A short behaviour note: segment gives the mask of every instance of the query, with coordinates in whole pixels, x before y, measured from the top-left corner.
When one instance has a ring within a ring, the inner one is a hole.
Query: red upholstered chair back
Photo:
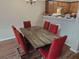
[[[67,38],[67,36],[62,36],[64,37],[61,37],[53,41],[52,42],[52,43],[49,50],[48,57],[47,59],[56,59],[59,55],[60,57],[63,47],[64,43]]]
[[[24,39],[21,33],[13,26],[12,25],[13,33],[14,31],[16,41],[21,48],[26,52],[28,51],[28,50],[24,41]]]
[[[28,28],[31,27],[31,22],[29,21],[25,21],[23,22],[24,28]]]
[[[58,32],[58,25],[52,24],[50,24],[49,29],[49,31],[54,33],[57,34]]]
[[[48,29],[47,30],[49,29],[50,22],[46,21],[44,23],[44,29]]]
[[[59,38],[54,40],[54,42],[53,40],[48,50],[42,49],[44,48],[39,48],[38,50],[44,58],[45,59],[56,59],[59,55],[60,57],[63,47],[64,44],[66,39],[67,39],[67,38],[66,34],[65,36]]]

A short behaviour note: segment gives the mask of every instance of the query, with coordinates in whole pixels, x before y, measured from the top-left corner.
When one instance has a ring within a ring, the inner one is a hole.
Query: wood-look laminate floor
[[[5,54],[9,53],[10,51],[7,50],[9,50],[9,49],[14,49],[16,45],[16,43],[14,39],[10,40],[2,41],[0,43],[0,56],[3,56],[1,55],[6,56]],[[77,54],[71,51],[70,51],[68,46],[64,45],[63,50],[63,51],[60,57],[56,58],[59,59],[79,59],[79,53],[77,53]],[[39,54],[39,52],[37,51],[32,54],[28,56],[27,55],[23,56],[23,59],[37,59],[37,57]],[[5,51],[9,51],[7,52]],[[17,59],[16,57],[15,59]],[[1,51],[1,49],[2,49],[2,50]],[[11,50],[12,51],[14,50]],[[1,54],[1,52],[2,52],[2,53]],[[1,58],[0,57],[0,59],[1,59]],[[4,59],[5,59],[5,58],[4,57]],[[10,57],[10,59],[11,59],[11,58]]]

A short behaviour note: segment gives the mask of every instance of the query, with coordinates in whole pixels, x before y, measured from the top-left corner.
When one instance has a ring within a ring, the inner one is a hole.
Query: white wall
[[[18,26],[18,28],[23,26],[23,23],[22,25],[23,20],[31,20],[32,22],[33,27],[35,25],[41,25],[42,20],[41,19],[41,15],[44,11],[45,6],[45,2],[43,0],[39,0],[35,3],[31,5],[31,4],[25,2],[25,0],[0,0],[0,41],[8,38],[12,38],[14,36],[11,29],[11,25],[15,25],[17,28]]]

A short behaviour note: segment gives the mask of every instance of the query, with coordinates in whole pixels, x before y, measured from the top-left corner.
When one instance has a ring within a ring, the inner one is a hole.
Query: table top
[[[59,36],[46,30],[41,27],[35,26],[37,27],[25,28],[20,28],[20,29],[22,33],[32,45],[35,49],[36,48],[42,47],[49,44],[54,40],[56,39],[54,38],[59,38]]]

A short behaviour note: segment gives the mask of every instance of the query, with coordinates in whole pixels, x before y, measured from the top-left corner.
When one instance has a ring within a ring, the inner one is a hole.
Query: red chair
[[[28,28],[31,27],[31,22],[29,21],[25,21],[23,22],[24,28]]]
[[[47,30],[49,29],[50,22],[46,21],[44,23],[44,29],[48,29]]]
[[[42,49],[44,48],[39,48],[38,50],[42,56],[46,59],[55,59],[61,55],[62,50],[64,43],[67,38],[67,36],[62,36],[64,37],[61,37],[57,39],[56,39],[53,41],[52,42],[50,48],[48,50]]]
[[[50,24],[49,31],[54,33],[57,34],[58,32],[58,25],[52,24]]]
[[[28,43],[24,41],[24,38],[20,32],[13,26],[12,27],[15,37],[17,44],[18,42],[19,47],[23,49],[24,51],[23,55],[24,54],[28,54],[29,52],[29,48],[27,46]],[[19,48],[17,48],[19,52],[20,54]],[[27,43],[27,44],[26,45],[26,43]]]

